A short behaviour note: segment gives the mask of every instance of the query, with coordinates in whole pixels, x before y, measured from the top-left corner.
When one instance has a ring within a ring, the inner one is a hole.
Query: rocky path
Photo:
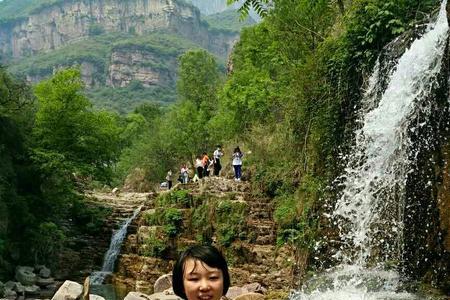
[[[152,193],[121,192],[88,192],[89,200],[91,203],[96,205],[100,205],[104,207],[110,208],[112,212],[107,218],[107,226],[112,229],[117,229],[123,222],[125,220],[132,215],[135,210],[140,206],[145,205],[153,195]]]
[[[225,199],[240,202],[246,202],[248,206],[246,225],[248,234],[246,240],[237,240],[230,247],[229,257],[232,285],[239,286],[252,283],[260,283],[269,290],[286,291],[292,283],[290,268],[292,255],[287,248],[276,248],[276,227],[273,217],[274,208],[271,199],[256,196],[251,193],[251,185],[247,182],[239,182],[221,177],[207,177],[196,183],[176,184],[171,191],[160,191],[160,193],[168,193],[179,190],[187,190],[194,198],[205,199]],[[126,243],[121,254],[115,279],[115,283],[127,285],[131,290],[143,292],[149,294],[153,293],[153,284],[158,277],[171,271],[172,263],[170,258],[162,258],[142,256],[142,243],[145,242],[146,236],[152,230],[142,218],[134,223],[138,227],[136,231],[131,230]],[[176,247],[178,251],[188,245],[197,243],[195,235],[184,234],[170,242],[172,247]],[[144,210],[153,210],[152,202],[158,194],[151,194],[146,198]],[[189,209],[182,209],[186,214],[189,218]],[[183,222],[190,223],[186,218]]]

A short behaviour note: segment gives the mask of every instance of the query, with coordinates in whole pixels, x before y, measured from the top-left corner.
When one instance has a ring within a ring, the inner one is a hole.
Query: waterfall
[[[109,248],[105,255],[101,271],[93,273],[90,277],[92,285],[97,285],[102,284],[106,276],[114,271],[114,266],[117,256],[119,255],[122,243],[127,233],[127,229],[129,225],[136,217],[143,207],[141,206],[134,211],[133,215],[124,221],[119,230],[114,233],[111,240]]]
[[[411,120],[419,113],[428,116],[432,113],[425,100],[436,85],[436,79],[440,71],[448,32],[448,25],[444,0],[436,22],[431,23],[422,37],[414,41],[399,60],[396,67],[389,76],[388,86],[382,95],[378,96],[379,64],[375,66],[358,115],[358,129],[355,133],[355,144],[346,159],[344,174],[336,180],[342,189],[334,211],[330,218],[339,229],[341,238],[341,246],[334,257],[340,264],[326,274],[320,275],[312,279],[299,291],[292,294],[290,300],[315,299],[418,299],[414,295],[399,291],[399,275],[394,268],[388,270],[387,265],[391,263],[401,261],[403,250],[403,223],[405,196],[405,183],[415,161],[414,150],[408,134],[426,123],[412,124]]]

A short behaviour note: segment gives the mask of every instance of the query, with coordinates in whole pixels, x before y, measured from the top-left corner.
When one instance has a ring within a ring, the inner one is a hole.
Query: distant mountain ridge
[[[198,7],[202,14],[207,15],[209,15],[217,13],[224,11],[229,7],[226,0],[189,0],[187,1]]]
[[[223,65],[239,35],[240,28],[248,23],[238,22],[238,12],[228,11],[223,14],[213,15],[206,20],[202,20],[199,9],[183,0],[112,0],[108,1],[96,0],[4,0],[0,5],[0,63],[10,65],[9,70],[31,82],[37,82],[51,75],[57,69],[72,66],[79,66],[84,80],[94,101],[102,107],[113,107],[117,110],[127,112],[140,102],[153,101],[166,103],[174,101],[176,97],[177,57],[189,49],[202,48],[216,55]]]

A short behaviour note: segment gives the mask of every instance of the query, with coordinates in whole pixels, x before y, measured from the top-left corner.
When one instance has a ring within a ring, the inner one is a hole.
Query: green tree
[[[215,113],[217,109],[217,90],[221,83],[221,78],[218,66],[213,56],[204,50],[194,50],[186,52],[180,59],[179,76],[177,87],[180,99],[178,103],[169,111],[164,120],[164,124],[161,129],[167,132],[163,135],[170,139],[169,143],[179,154],[180,158],[192,160],[196,153],[206,150],[210,142],[208,133],[206,127],[208,121]]]
[[[94,112],[88,99],[82,95],[83,83],[80,77],[80,71],[76,69],[61,70],[48,80],[40,82],[35,88],[35,94],[39,102],[39,108],[36,115],[36,122],[33,132],[36,142],[36,146],[34,150],[34,157],[48,172],[57,169],[64,170],[66,174],[75,173],[83,175],[92,175],[101,179],[108,179],[110,175],[110,169],[117,158],[119,147],[119,130],[116,117],[108,112]]]

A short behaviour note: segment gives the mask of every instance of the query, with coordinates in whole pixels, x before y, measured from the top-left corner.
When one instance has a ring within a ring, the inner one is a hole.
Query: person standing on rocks
[[[219,176],[219,173],[222,167],[221,164],[220,160],[223,155],[223,153],[221,149],[221,145],[217,145],[217,147],[213,154],[214,166],[214,174],[215,176]]]
[[[183,164],[180,171],[180,177],[182,181],[183,184],[187,184],[189,179],[188,169],[186,165],[187,164]]]
[[[199,179],[203,178],[203,163],[201,157],[202,156],[197,156],[195,163],[195,164],[197,175]]]
[[[182,253],[176,262],[173,269],[173,277],[172,286],[175,294],[185,300],[196,300],[200,299],[219,300],[226,295],[230,285],[230,277],[226,260],[220,252],[215,247],[208,245],[196,245],[190,247]]]
[[[209,172],[208,168],[209,164],[210,163],[209,158],[206,152],[203,152],[202,163],[203,161],[203,177],[205,177],[209,176]]]
[[[166,179],[166,180],[168,184],[168,189],[170,190],[172,186],[172,179],[173,173],[172,175],[172,170],[170,170],[167,172]]]
[[[234,169],[235,181],[241,181],[242,169],[242,160],[243,154],[238,145],[238,147],[235,148],[232,155],[233,161],[232,159],[232,164]]]

